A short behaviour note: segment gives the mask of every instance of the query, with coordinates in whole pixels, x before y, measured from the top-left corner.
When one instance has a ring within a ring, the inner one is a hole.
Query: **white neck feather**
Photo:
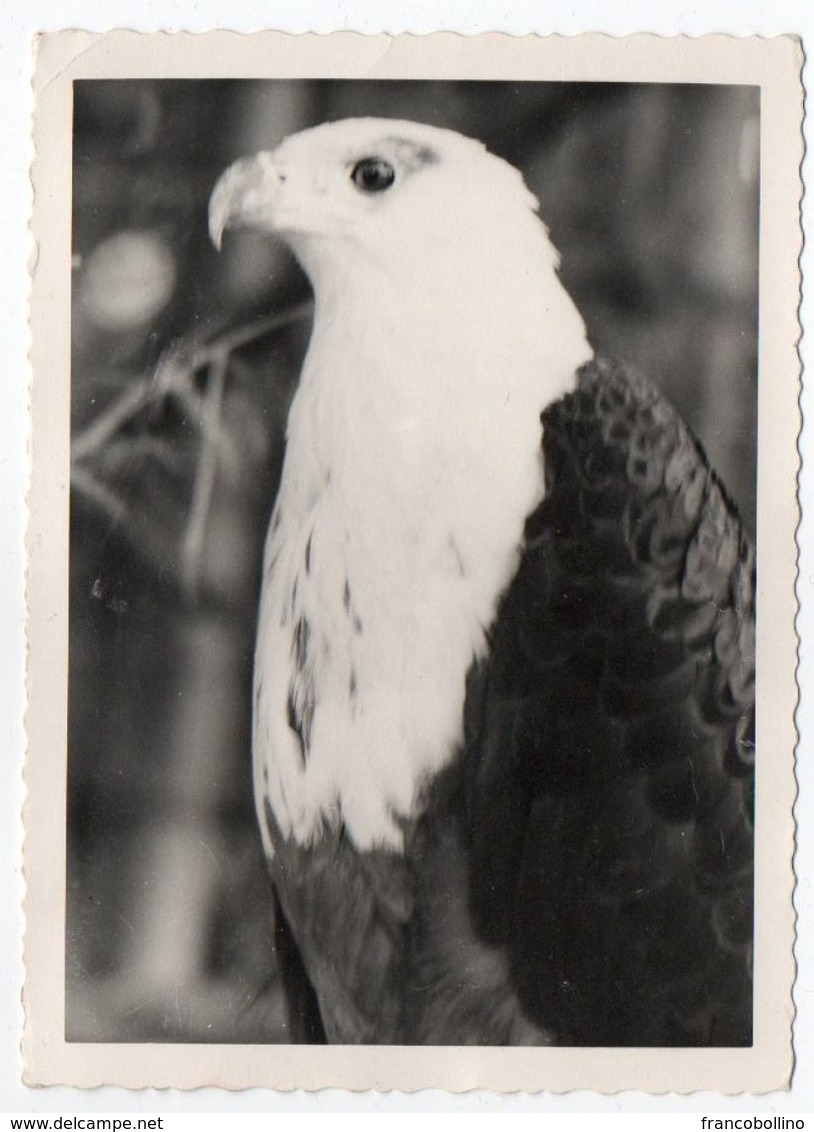
[[[268,545],[256,663],[255,758],[259,797],[268,796],[281,832],[303,841],[317,837],[324,824],[342,820],[357,847],[401,846],[400,819],[416,813],[423,783],[453,757],[461,735],[466,672],[485,646],[485,633],[517,565],[525,518],[543,495],[540,411],[572,386],[575,369],[590,357],[581,320],[556,277],[556,256],[538,219],[522,209],[512,223],[480,236],[415,248],[415,257],[388,263],[386,242],[379,262],[347,248],[333,260],[298,249],[315,285],[316,315],[313,337],[289,423],[285,468]],[[291,699],[310,714],[306,753],[288,722]],[[305,624],[306,648],[291,643]]]

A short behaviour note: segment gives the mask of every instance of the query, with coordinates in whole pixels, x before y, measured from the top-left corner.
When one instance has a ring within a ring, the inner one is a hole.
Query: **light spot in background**
[[[150,232],[122,230],[109,237],[97,246],[87,259],[81,286],[80,302],[88,317],[100,328],[115,332],[130,330],[148,322],[161,312],[171,298],[177,279],[175,260],[168,247],[159,236]]]

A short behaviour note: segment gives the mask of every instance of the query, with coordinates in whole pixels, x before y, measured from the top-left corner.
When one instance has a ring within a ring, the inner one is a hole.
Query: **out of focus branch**
[[[71,479],[73,488],[116,523],[127,514],[127,503],[94,473],[93,462],[110,454],[116,444],[119,455],[144,456],[145,435],[124,435],[127,426],[150,408],[160,408],[170,396],[188,409],[190,419],[198,425],[202,437],[193,479],[192,498],[183,539],[182,578],[185,589],[195,595],[218,467],[226,437],[221,423],[226,385],[235,354],[245,347],[307,318],[313,310],[310,300],[230,329],[203,344],[193,336],[177,341],[166,350],[153,371],[127,387],[73,438],[71,449]],[[158,465],[170,463],[170,442],[156,436],[146,450]],[[203,373],[206,377],[203,394],[198,377]]]
[[[123,517],[127,509],[125,502],[103,484],[96,480],[81,466],[73,466],[71,472],[71,487],[109,515],[112,520],[117,521]]]
[[[151,381],[142,379],[137,386],[128,388],[73,439],[71,447],[72,480],[74,471],[82,461],[102,450],[105,446],[126,423],[140,412],[149,401],[151,393]]]
[[[182,552],[182,581],[188,595],[194,597],[196,593],[202,552],[218,464],[219,429],[226,377],[230,361],[230,353],[225,350],[214,357],[209,366],[209,376],[201,421],[202,429],[202,444],[196,470],[191,507],[187,523]]]
[[[151,403],[160,403],[168,394],[188,392],[196,375],[223,357],[227,358],[250,343],[279,331],[310,316],[314,304],[309,300],[272,315],[230,329],[204,345],[183,339],[161,360],[153,373],[126,391],[103,411],[72,440],[71,449],[72,468],[89,457],[98,453],[120,429]]]

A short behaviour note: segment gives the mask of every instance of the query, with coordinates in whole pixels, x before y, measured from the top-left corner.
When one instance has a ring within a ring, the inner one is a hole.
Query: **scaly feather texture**
[[[545,413],[546,499],[528,523],[524,560],[501,609],[479,696],[472,696],[467,755],[473,915],[482,939],[508,947],[519,994],[533,1018],[555,1026],[560,1040],[580,1044],[747,1045],[751,1040],[752,830],[754,667],[754,553],[735,510],[681,419],[651,385],[610,362],[597,362],[583,369],[577,391]]]
[[[213,194],[210,216],[215,241],[231,223],[251,223],[280,234],[297,254],[315,286],[314,333],[289,421],[286,460],[267,545],[256,658],[254,756],[259,814],[276,890],[314,989],[328,1040],[413,1043],[742,1044],[750,1041],[751,827],[754,558],[735,511],[682,422],[652,387],[610,363],[591,362],[581,320],[556,277],[557,258],[518,173],[468,138],[417,124],[364,119],[317,127],[227,171]]]

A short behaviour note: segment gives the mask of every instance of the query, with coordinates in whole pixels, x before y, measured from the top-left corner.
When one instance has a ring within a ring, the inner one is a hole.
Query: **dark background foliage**
[[[289,133],[329,118],[372,115],[423,120],[476,136],[524,171],[562,257],[561,277],[582,311],[595,349],[630,361],[654,378],[689,420],[754,530],[757,356],[758,96],[755,88],[530,83],[116,81],[75,83],[73,409],[67,956],[69,1040],[285,1041],[287,1020],[275,964],[273,908],[254,825],[251,795],[249,692],[260,554],[282,456],[286,414],[308,336],[307,285],[288,255],[272,241],[237,233],[218,257],[207,241],[207,199],[220,172],[238,155],[274,146]]]

